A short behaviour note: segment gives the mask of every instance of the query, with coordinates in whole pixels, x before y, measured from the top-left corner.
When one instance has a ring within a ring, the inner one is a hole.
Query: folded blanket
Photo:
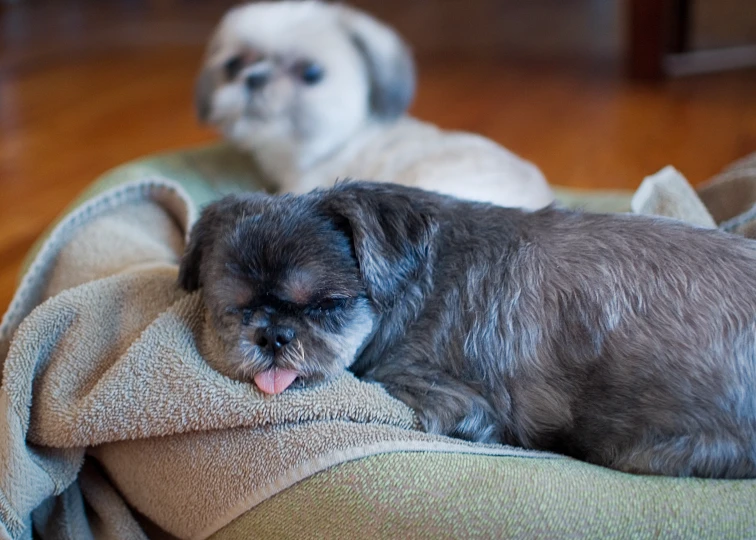
[[[88,193],[89,198],[61,220],[37,248],[0,328],[0,358],[3,367],[0,399],[0,536],[30,539],[32,526],[42,538],[143,538],[156,533],[188,538],[248,536],[286,533],[295,537],[373,532],[386,536],[497,535],[504,531],[538,534],[528,525],[544,503],[553,509],[541,517],[542,533],[553,536],[581,531],[601,535],[619,524],[637,532],[685,530],[703,535],[726,528],[735,536],[756,534],[756,487],[755,483],[633,477],[557,456],[498,445],[476,445],[420,432],[412,411],[375,385],[362,382],[346,373],[334,381],[273,396],[262,395],[255,386],[230,380],[209,368],[204,360],[218,350],[199,296],[176,287],[177,263],[199,204],[231,190],[251,187],[248,169],[224,147],[187,153],[116,171]],[[393,487],[402,494],[367,496],[368,482],[381,472],[394,476]],[[375,456],[350,469],[336,468],[324,488],[320,471],[365,456]],[[291,521],[265,521],[276,509],[260,514],[262,506],[281,503]],[[692,510],[696,519],[671,521],[668,513]],[[715,496],[722,502],[711,509],[689,505]],[[618,514],[616,520],[593,522],[607,507]],[[143,175],[146,171],[168,173],[183,183]],[[636,501],[657,505],[661,496],[669,508],[635,507]],[[635,500],[628,508],[619,494],[629,489]],[[308,500],[314,509],[307,516],[298,512]],[[463,505],[458,517],[448,507]],[[427,506],[412,510],[419,497]],[[549,484],[550,478],[561,478],[559,485]]]
[[[694,190],[680,172],[671,167],[666,167],[659,172],[644,179],[631,201],[632,212],[639,214],[663,216],[687,222],[691,224],[707,228],[715,228],[716,224],[707,209]]]

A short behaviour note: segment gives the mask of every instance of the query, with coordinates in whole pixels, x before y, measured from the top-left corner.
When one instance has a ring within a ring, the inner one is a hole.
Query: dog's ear
[[[209,40],[200,70],[195,81],[194,90],[194,102],[196,115],[202,124],[207,123],[212,112],[212,100],[213,94],[219,82],[219,67],[213,64],[212,59],[220,49],[220,31],[216,30]]]
[[[371,112],[377,117],[388,120],[396,118],[405,113],[413,100],[416,82],[414,62],[409,48],[395,31],[370,16],[355,9],[340,5],[339,10],[340,20],[357,48],[364,58],[371,81],[370,90],[370,100]]]
[[[430,278],[433,253],[433,241],[437,230],[436,207],[431,203],[421,200],[422,192],[396,185],[359,182],[345,182],[330,190],[322,191],[319,203],[323,212],[342,230],[351,238],[359,269],[371,300],[380,308],[388,308],[398,299],[402,298],[409,287],[422,285]]]
[[[222,231],[224,224],[234,216],[233,207],[238,205],[237,200],[231,196],[205,206],[190,232],[189,239],[180,263],[178,283],[184,289],[191,292],[202,286],[201,275],[202,262],[207,255],[207,251],[214,241]]]

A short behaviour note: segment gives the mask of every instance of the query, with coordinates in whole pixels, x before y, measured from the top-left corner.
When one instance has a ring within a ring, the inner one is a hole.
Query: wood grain
[[[197,124],[192,107],[192,84],[206,38],[228,3],[164,2],[63,2],[44,4],[25,2],[1,7],[0,16],[0,311],[9,303],[22,257],[36,237],[87,184],[109,168],[143,155],[216,140],[215,134]],[[553,183],[588,188],[634,188],[644,176],[672,163],[695,183],[705,180],[730,161],[756,150],[756,70],[677,80],[658,85],[633,84],[621,78],[621,60],[574,46],[571,60],[552,52],[568,48],[574,32],[551,44],[552,48],[515,55],[485,41],[466,43],[463,54],[453,54],[442,32],[420,16],[422,9],[410,2],[391,22],[400,26],[411,42],[423,43],[419,51],[420,90],[412,112],[443,127],[478,131],[538,164]],[[506,18],[508,2],[476,0],[481,9],[490,4],[498,17]],[[464,3],[436,2],[447,10]],[[541,1],[539,9],[548,17],[547,2]],[[466,16],[464,8],[456,7],[459,19]],[[492,19],[477,12],[475,20],[487,20]]]

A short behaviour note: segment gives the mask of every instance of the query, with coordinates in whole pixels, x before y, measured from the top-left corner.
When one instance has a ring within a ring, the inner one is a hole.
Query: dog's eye
[[[316,309],[320,311],[331,311],[339,308],[344,306],[346,302],[346,298],[338,297],[328,297],[330,298],[325,298],[319,301],[316,306]]]
[[[226,61],[224,65],[224,71],[225,75],[228,80],[232,80],[236,78],[241,71],[243,67],[243,61],[241,56],[235,56]]]
[[[324,69],[319,65],[313,62],[304,62],[299,65],[297,69],[303,82],[309,85],[314,85],[321,81],[324,75]]]

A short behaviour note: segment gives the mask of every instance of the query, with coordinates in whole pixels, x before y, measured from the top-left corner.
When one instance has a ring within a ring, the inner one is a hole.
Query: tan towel
[[[756,238],[756,152],[736,162],[695,190],[680,172],[669,166],[645,179],[632,198],[631,208],[634,213],[667,217],[687,222],[694,225],[710,228],[717,227],[725,231],[751,238]]]
[[[716,223],[701,200],[682,174],[669,165],[657,173],[645,178],[631,200],[631,208],[634,213],[638,214],[662,216],[688,222],[693,225],[709,228],[716,228]]]
[[[187,294],[176,286],[177,266],[188,227],[197,212],[183,190],[168,181],[150,180],[125,185],[97,197],[67,217],[51,235],[32,264],[0,328],[0,345],[5,353],[0,401],[0,522],[10,538],[30,538],[30,522],[48,538],[117,538],[144,535],[128,507],[133,507],[160,528],[180,538],[204,538],[261,501],[304,478],[337,463],[381,452],[424,450],[513,455],[543,455],[501,446],[474,445],[417,431],[413,411],[386,394],[379,386],[361,382],[347,373],[334,381],[272,397],[263,395],[252,385],[233,381],[212,370],[202,359],[216,350],[199,294]]]
[[[699,187],[698,193],[702,201],[708,208],[723,230],[756,239],[756,152],[734,163],[723,172]]]

